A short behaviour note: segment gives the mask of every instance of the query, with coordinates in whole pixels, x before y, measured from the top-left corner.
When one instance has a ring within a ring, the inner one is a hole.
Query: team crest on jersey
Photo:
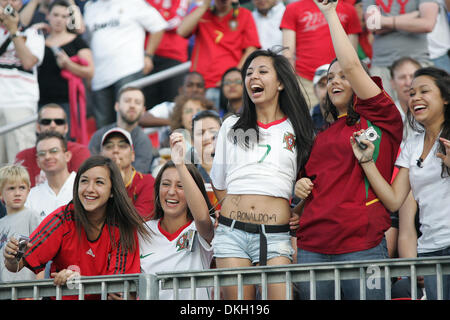
[[[181,236],[179,237],[176,243],[177,252],[181,251],[182,250],[187,249],[189,246],[189,241],[188,232],[186,232]]]
[[[287,132],[284,134],[283,141],[284,145],[285,143],[284,149],[286,149],[292,152],[293,152],[293,148],[295,147],[295,138],[294,134],[290,133],[291,132]]]

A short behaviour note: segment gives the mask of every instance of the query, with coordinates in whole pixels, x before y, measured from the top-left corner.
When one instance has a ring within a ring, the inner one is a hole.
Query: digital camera
[[[27,249],[27,246],[30,240],[29,237],[25,236],[20,236],[19,241],[18,239],[19,244],[19,248],[17,253],[15,257],[19,262],[21,258],[22,258]]]
[[[379,137],[376,131],[373,127],[369,127],[369,128],[365,130],[366,131],[359,136],[356,136],[355,139],[359,147],[360,148],[364,150],[367,148],[367,145],[361,142],[363,140],[367,140],[372,142],[376,141]]]

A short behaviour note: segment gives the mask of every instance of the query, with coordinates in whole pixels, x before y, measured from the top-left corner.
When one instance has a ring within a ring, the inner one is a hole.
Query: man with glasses
[[[38,135],[36,146],[36,157],[39,168],[41,168],[46,177],[46,181],[43,183],[31,188],[25,206],[39,212],[41,220],[59,207],[66,204],[72,200],[73,196],[73,187],[76,171],[69,172],[68,167],[68,163],[73,155],[68,149],[66,140],[61,133],[53,131],[44,131]]]
[[[49,131],[59,133],[65,137],[68,131],[67,115],[62,107],[56,104],[47,104],[40,109],[38,115],[38,120],[36,126],[36,133],[38,134]],[[45,181],[46,180],[46,176],[41,170],[37,162],[37,154],[36,147],[32,147],[21,151],[16,156],[15,162],[20,162],[25,167],[26,167],[29,173],[32,187]],[[74,142],[68,140],[67,145],[67,149],[73,154],[68,163],[68,168],[69,172],[75,171],[76,172],[82,163],[90,156],[90,152],[87,146]]]

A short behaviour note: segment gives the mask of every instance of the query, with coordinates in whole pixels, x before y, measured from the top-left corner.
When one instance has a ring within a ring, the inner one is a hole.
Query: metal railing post
[[[138,292],[140,301],[141,300],[159,300],[159,282],[156,276],[151,274],[140,274],[139,277],[139,288]]]

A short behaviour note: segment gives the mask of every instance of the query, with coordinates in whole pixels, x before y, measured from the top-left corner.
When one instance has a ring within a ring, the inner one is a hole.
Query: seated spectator
[[[168,24],[155,8],[141,0],[112,0],[108,1],[91,1],[84,7],[84,18],[90,41],[90,46],[93,53],[95,72],[92,82],[92,92],[94,104],[93,111],[98,129],[115,122],[114,105],[120,89],[126,84],[150,73],[154,66],[152,59]],[[144,51],[145,31],[150,32],[151,36]]]
[[[25,168],[16,164],[0,167],[0,196],[1,202],[5,202],[7,215],[0,218],[0,251],[3,251],[5,244],[12,236],[17,237],[21,235],[28,237],[38,227],[40,220],[37,212],[24,206],[26,200],[30,189],[30,181],[28,173]],[[35,280],[35,275],[29,270],[22,270],[17,274],[9,271],[5,268],[4,259],[0,259],[0,282],[22,281]]]
[[[47,262],[52,260],[52,275],[55,285],[64,286],[68,279],[76,275],[86,276],[123,274],[140,272],[138,233],[144,240],[148,238],[149,234],[141,218],[127,195],[119,169],[111,159],[101,156],[94,156],[86,160],[80,168],[74,181],[74,195],[73,202],[61,207],[51,215],[47,216],[37,229],[31,234],[29,246],[22,259],[18,261],[15,256],[18,249],[17,239],[11,238],[5,246],[4,255],[6,268],[12,272],[17,272],[25,267],[37,273],[43,270]],[[100,297],[87,295],[84,299],[95,299]],[[72,296],[65,299],[78,299]],[[47,225],[55,225],[49,229]],[[76,272],[74,266],[78,266]]]
[[[252,0],[254,7],[252,13],[256,26],[262,49],[269,49],[275,46],[282,46],[282,32],[279,27],[285,10],[286,8],[282,0]]]
[[[120,90],[115,106],[116,116],[117,121],[111,124],[105,126],[97,130],[93,135],[89,143],[89,149],[93,155],[99,154],[101,151],[101,141],[104,134],[111,129],[117,127],[127,130],[131,135],[134,147],[135,159],[133,162],[133,167],[138,171],[144,173],[150,173],[153,156],[153,150],[151,142],[149,138],[138,124],[140,118],[145,111],[145,98],[141,89],[133,87],[126,87]]]
[[[193,116],[192,123],[192,130],[193,148],[191,148],[191,162],[194,163],[202,176],[205,183],[211,183],[211,180],[209,176],[212,166],[215,149],[216,140],[221,124],[221,119],[219,114],[213,110],[204,110]]]
[[[171,124],[171,128],[172,132],[178,129],[186,129],[190,133],[192,129],[192,117],[199,112],[203,110],[213,110],[214,107],[211,101],[202,96],[189,96],[179,95],[175,100],[175,105],[172,118]]]
[[[206,97],[214,102],[215,107],[218,108],[220,101],[220,81],[223,74],[228,68],[235,66],[241,68],[247,56],[256,49],[260,48],[260,44],[256,27],[252,14],[247,8],[239,8],[239,2],[232,2],[232,0],[215,1],[214,5],[210,8],[211,0],[204,0],[202,4],[195,9],[185,17],[177,30],[178,34],[186,38],[195,35],[195,44],[193,49],[191,58],[192,62],[191,71],[197,71],[205,77]]]
[[[94,69],[92,53],[88,46],[81,36],[69,32],[67,28],[68,20],[70,16],[69,11],[69,3],[64,0],[56,0],[50,4],[48,16],[48,25],[45,25],[48,32],[46,39],[45,53],[43,62],[38,69],[38,77],[40,93],[39,107],[49,103],[57,103],[63,107],[69,119],[69,137],[77,141],[87,145],[88,142],[86,120],[86,109],[85,90],[84,85],[81,79],[85,79],[90,80],[94,73]]]
[[[73,198],[73,188],[76,172],[69,172],[68,167],[69,160],[74,156],[67,148],[67,142],[63,136],[59,133],[54,131],[47,131],[39,134],[36,145],[37,157],[37,161],[38,165],[45,174],[46,181],[32,188],[25,204],[28,207],[38,212],[42,221],[47,216],[58,208],[69,203]]]
[[[163,166],[156,179],[154,192],[157,196],[155,200],[155,217],[146,223],[147,227],[153,232],[149,240],[139,238],[141,261],[141,269],[143,273],[150,273],[192,270],[202,270],[209,269],[213,253],[211,244],[214,234],[213,220],[209,214],[212,207],[209,201],[202,178],[194,165],[184,163],[186,148],[183,135],[179,133],[173,133],[170,138],[170,144],[172,151],[172,158],[174,162],[170,161]],[[210,299],[209,289],[199,287],[196,291],[196,299]],[[173,290],[165,291],[161,290],[159,296],[161,300],[173,300]],[[190,299],[190,289],[182,289],[178,291],[179,299]]]
[[[116,127],[109,130],[102,136],[102,149],[101,154],[112,159],[120,169],[121,173],[128,195],[132,201],[138,212],[145,220],[149,220],[153,214],[154,206],[154,197],[153,193],[154,179],[151,174],[143,174],[138,171],[131,165],[135,158],[135,154],[132,139],[129,132],[121,128]]]
[[[150,74],[153,74],[178,65],[188,61],[188,40],[177,34],[177,29],[187,12],[188,1],[182,0],[147,0],[145,1],[158,10],[162,17],[167,21],[168,25],[153,57],[154,68]],[[153,106],[167,101],[172,101],[178,94],[178,89],[183,83],[184,74],[180,74],[146,87],[144,91],[147,101],[152,101]]]
[[[37,79],[37,67],[42,61],[44,53],[44,38],[35,30],[30,28],[23,30],[19,22],[19,11],[22,6],[22,0],[1,0],[0,5],[0,51],[0,127],[18,122],[36,115],[39,96],[39,89]],[[16,154],[21,150],[31,147],[35,144],[35,138],[33,124],[28,124],[0,136],[0,163],[13,163]],[[15,11],[10,15],[4,13],[4,7],[9,4]]]
[[[313,120],[316,133],[320,131],[326,127],[326,120],[325,122],[324,117],[326,110],[327,80],[327,76],[329,65],[328,63],[317,68],[314,75],[313,82],[314,93],[316,97],[318,102],[311,110],[311,115]]]
[[[65,137],[68,131],[67,116],[63,108],[56,104],[49,104],[44,106],[39,110],[37,123],[36,126],[36,133],[38,134],[49,131],[53,132],[57,132],[61,134]],[[37,153],[35,145],[34,147],[20,151],[16,156],[15,162],[19,162],[28,170],[31,181],[31,187],[43,183],[46,179],[46,177],[39,167],[37,161]],[[68,141],[67,144],[67,150],[73,155],[68,162],[68,172],[76,172],[80,166],[90,155],[89,149],[85,146],[76,142]]]
[[[414,134],[414,131],[407,119],[409,95],[412,81],[414,77],[414,72],[422,67],[416,59],[408,57],[401,57],[393,62],[390,68],[390,78],[391,76],[390,84],[395,93],[396,98],[395,102],[403,121],[403,142],[407,139],[408,135]]]
[[[220,113],[222,117],[229,113],[230,114],[237,114],[241,112],[243,105],[243,83],[241,73],[241,71],[237,68],[234,67],[227,70],[222,77],[221,86],[221,102]]]
[[[159,142],[167,141],[170,130],[170,125],[173,109],[175,105],[175,101],[166,101],[154,106],[141,116],[138,124],[144,127],[144,131],[147,135],[158,130]],[[178,90],[179,95],[184,95],[188,96],[195,95],[205,95],[205,85],[203,77],[200,73],[194,71],[188,73],[184,78],[183,85]]]

